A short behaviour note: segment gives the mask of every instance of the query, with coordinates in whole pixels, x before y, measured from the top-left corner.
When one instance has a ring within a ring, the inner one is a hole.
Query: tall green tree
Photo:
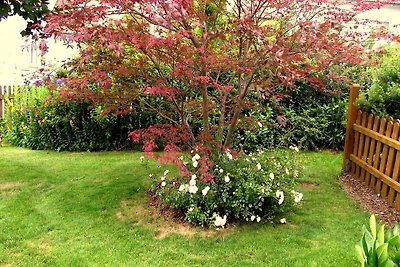
[[[24,18],[27,22],[27,26],[25,30],[20,33],[23,35],[28,35],[32,33],[32,30],[38,28],[41,24],[44,19],[44,15],[49,12],[48,5],[49,4],[47,0],[0,0],[0,21],[10,16],[19,15]]]

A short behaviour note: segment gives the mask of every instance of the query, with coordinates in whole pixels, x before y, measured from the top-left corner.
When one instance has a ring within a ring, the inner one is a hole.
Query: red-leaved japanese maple
[[[243,111],[257,105],[258,99],[270,97],[273,89],[279,86],[292,87],[296,81],[303,81],[323,89],[320,77],[332,74],[326,71],[333,64],[360,63],[363,50],[359,33],[350,31],[348,25],[356,25],[354,10],[363,10],[381,5],[382,1],[375,3],[355,0],[353,9],[342,10],[337,2],[324,0],[309,1],[291,0],[102,0],[95,1],[71,0],[62,2],[58,11],[48,18],[47,33],[81,48],[81,57],[73,62],[75,72],[60,91],[60,95],[72,99],[88,99],[104,107],[106,111],[125,112],[134,112],[137,107],[156,113],[164,119],[168,125],[155,125],[149,128],[132,132],[131,137],[136,141],[143,140],[146,152],[156,148],[155,138],[164,138],[169,150],[178,151],[182,148],[194,147],[198,144],[223,150],[231,146],[238,125],[245,117]]]

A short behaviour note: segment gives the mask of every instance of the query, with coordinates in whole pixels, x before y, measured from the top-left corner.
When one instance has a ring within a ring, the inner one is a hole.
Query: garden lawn
[[[40,151],[4,146],[0,148],[0,266],[34,266],[41,265],[64,266],[263,266],[357,266],[354,246],[361,236],[361,227],[368,217],[341,189],[338,183],[342,155],[323,152],[302,152],[299,156],[306,166],[299,191],[304,193],[303,206],[285,217],[289,223],[284,225],[260,224],[248,224],[232,227],[226,230],[203,233],[198,229],[191,231],[198,233],[190,236],[174,233],[158,238],[164,227],[169,228],[171,223],[152,217],[147,206],[147,192],[151,185],[150,173],[162,173],[165,168],[159,168],[155,162],[140,163],[141,153],[127,152],[73,153]]]

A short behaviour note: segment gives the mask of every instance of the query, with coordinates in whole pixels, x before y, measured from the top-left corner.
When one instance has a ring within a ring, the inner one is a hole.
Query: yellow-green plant
[[[369,227],[363,225],[363,235],[360,244],[356,245],[357,255],[362,267],[385,267],[400,266],[400,226],[396,225],[393,229],[385,229],[385,226],[377,224],[375,216],[371,215],[369,222]]]

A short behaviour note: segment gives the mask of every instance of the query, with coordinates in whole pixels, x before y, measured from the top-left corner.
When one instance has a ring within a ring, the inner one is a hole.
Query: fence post
[[[355,104],[355,102],[359,94],[360,89],[360,85],[356,84],[352,84],[350,87],[350,92],[348,108],[347,120],[346,131],[344,151],[344,154],[342,166],[342,170],[346,171],[347,173],[350,169],[350,155],[352,152],[354,144],[354,136],[353,125],[356,121],[357,115],[357,108]]]

